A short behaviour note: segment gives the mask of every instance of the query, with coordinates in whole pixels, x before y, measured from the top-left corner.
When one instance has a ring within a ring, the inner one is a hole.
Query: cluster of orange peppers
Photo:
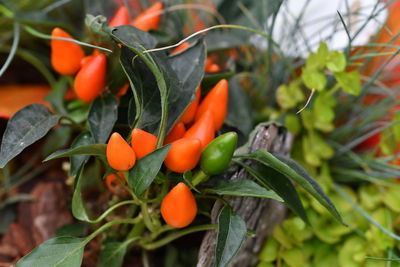
[[[86,56],[82,48],[76,43],[55,39],[51,39],[51,63],[55,71],[63,75],[75,75],[74,84],[74,90],[79,99],[85,102],[92,102],[105,89],[106,85],[107,56],[94,49],[93,55]],[[114,27],[124,25],[131,25],[144,31],[148,31],[157,29],[160,21],[161,13],[163,9],[163,3],[158,2],[134,18],[131,24],[127,8],[123,6],[118,9],[115,15],[110,21],[109,25]],[[51,34],[52,37],[57,37],[73,39],[71,35],[59,28],[54,28]],[[121,91],[126,91],[127,86],[124,86]]]
[[[196,97],[183,114],[178,122],[164,140],[164,145],[171,144],[170,150],[164,161],[165,166],[170,170],[179,173],[183,173],[196,167],[200,159],[201,154],[203,150],[215,137],[215,132],[221,128],[225,119],[227,113],[228,97],[228,84],[227,80],[223,79],[216,84],[204,98],[200,103],[201,94],[200,87],[196,90]],[[118,171],[127,171],[134,167],[136,160],[142,158],[155,150],[157,141],[157,137],[145,131],[135,128],[131,134],[131,144],[128,144],[122,136],[116,132],[111,135],[107,145],[106,154],[109,165],[114,169]],[[161,205],[161,213],[166,223],[176,228],[185,227],[193,221],[197,212],[197,208],[194,197],[189,188],[185,184],[180,183],[171,190],[164,198]],[[118,183],[119,180],[126,181],[121,172],[117,173],[120,179],[114,175],[109,175],[106,179],[106,184],[112,188],[113,183]]]
[[[214,86],[200,103],[201,87],[197,88],[195,99],[188,107],[176,125],[165,138],[164,145],[171,144],[170,150],[164,161],[165,166],[170,170],[179,173],[183,173],[196,167],[200,159],[202,151],[215,137],[215,132],[221,129],[226,116],[228,100],[228,82],[224,78]],[[83,49],[76,43],[61,40],[51,39],[51,62],[54,69],[62,75],[75,75],[74,90],[77,96],[84,102],[92,102],[104,89],[106,85],[106,79],[107,57],[96,49],[91,56],[85,56]],[[120,182],[127,182],[122,171],[127,171],[134,167],[136,162],[156,149],[157,137],[152,134],[137,128],[132,131],[130,145],[117,131],[112,134],[107,144],[106,155],[109,165],[118,172],[107,176],[105,182],[111,192],[119,195],[124,194],[122,190],[118,190]],[[183,183],[179,183],[165,196],[161,204],[161,214],[166,223],[176,228],[181,228],[190,224],[195,218],[197,211],[197,207],[195,199],[189,188]],[[144,31],[157,29],[164,4],[157,2],[139,15],[131,23],[127,7],[121,6],[110,21],[109,26],[131,25]],[[204,67],[206,72],[220,72],[220,68],[209,56]],[[59,28],[55,28],[52,33],[52,37],[72,38],[69,34]],[[178,53],[190,47],[189,43],[185,42],[172,51],[171,55]]]

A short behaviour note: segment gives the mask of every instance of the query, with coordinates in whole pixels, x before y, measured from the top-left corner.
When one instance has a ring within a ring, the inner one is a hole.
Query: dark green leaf
[[[65,93],[68,88],[68,82],[66,78],[60,78],[55,85],[51,90],[50,94],[49,94],[45,97],[46,101],[50,103],[54,110],[62,114],[66,114],[67,112],[64,105],[64,97]]]
[[[168,62],[164,64],[170,64],[177,76],[178,81],[170,81],[172,82],[180,84],[179,90],[173,90],[169,89],[168,102],[168,129],[171,129],[172,127],[191,102],[194,100],[197,87],[199,86],[204,74],[204,69],[206,57],[205,45],[203,41],[199,41],[181,53],[168,58]],[[164,74],[168,74],[170,71],[164,69]]]
[[[254,163],[250,166],[240,162],[236,162],[241,166],[245,168],[249,174],[253,176],[257,181],[265,187],[271,189],[277,193],[285,202],[288,207],[304,221],[308,224],[308,219],[302,203],[297,192],[289,179],[279,172],[275,170],[260,163]]]
[[[96,266],[99,267],[118,267],[122,266],[124,257],[126,253],[127,249],[127,243],[115,242],[106,242],[103,248],[100,253],[100,257],[98,261]]]
[[[44,161],[48,161],[54,159],[65,157],[68,157],[78,155],[87,155],[100,156],[105,157],[106,149],[106,144],[94,144],[90,145],[86,145],[80,146],[73,148],[62,150],[57,151],[48,156]]]
[[[43,145],[41,150],[42,154],[43,157],[52,153],[59,149],[63,148],[69,144],[73,130],[69,125],[61,125],[49,133],[45,140],[44,145]]]
[[[111,94],[104,97],[99,97],[95,99],[89,111],[88,118],[89,127],[95,142],[102,144],[106,142],[110,134],[117,119],[118,115],[118,102],[115,96]]]
[[[229,83],[228,113],[224,123],[227,125],[233,127],[239,130],[244,136],[248,136],[248,135],[252,129],[253,124],[252,115],[251,103],[247,95],[240,87],[237,79],[232,79]]]
[[[4,133],[0,153],[0,168],[2,168],[12,159],[20,153],[27,147],[46,135],[49,130],[57,124],[61,116],[53,114],[44,106],[40,104],[31,104],[18,111],[7,123],[7,127]]]
[[[160,148],[149,154],[137,161],[136,165],[129,172],[128,183],[134,194],[138,196],[142,194],[147,187],[152,183],[160,169],[162,165],[164,160],[168,153],[170,149],[170,145],[167,145],[161,148]]]
[[[218,181],[212,188],[207,188],[206,191],[212,193],[220,195],[241,196],[254,197],[269,198],[274,199],[279,201],[283,201],[282,198],[277,195],[274,191],[265,189],[265,188],[250,180],[242,178],[239,178],[231,181],[223,180]]]
[[[218,230],[216,250],[216,267],[224,267],[228,265],[233,259],[239,250],[246,236],[247,231],[246,224],[242,218],[239,215],[235,214],[231,208],[227,206],[224,206],[221,211],[218,218]]]
[[[316,181],[298,164],[294,161],[290,159],[283,156],[279,156],[277,157],[268,152],[264,150],[257,150],[244,158],[252,159],[256,160],[261,163],[276,170],[292,180],[301,186],[309,193],[319,202],[340,222],[344,224],[340,215],[333,204]]]
[[[89,159],[89,155],[76,155],[70,157],[70,161],[71,165],[70,170],[70,174],[71,176],[75,176],[77,175],[79,170],[85,162]],[[92,137],[89,132],[84,132],[79,135],[73,142],[71,146],[72,149],[78,148],[78,147],[90,145],[94,144],[93,138]]]
[[[77,219],[83,221],[89,222],[91,221],[87,213],[82,197],[82,191],[81,193],[82,185],[82,179],[84,166],[82,166],[79,171],[78,175],[76,177],[74,192],[73,192],[71,208],[73,216]]]
[[[211,73],[205,74],[205,75],[201,83],[202,88],[210,88],[217,84],[221,79],[229,79],[235,75],[235,73],[231,72],[220,72],[218,73]],[[202,90],[205,91],[201,93],[206,93],[206,91]]]
[[[83,252],[85,243],[83,238],[67,237],[55,237],[43,243],[27,255],[19,260],[16,265],[18,267],[48,266],[69,267],[77,267],[81,266],[83,256]]]
[[[82,223],[69,223],[71,224],[66,224],[57,229],[55,233],[55,236],[59,237],[64,236],[70,236],[79,237],[84,236],[86,229],[86,225]]]

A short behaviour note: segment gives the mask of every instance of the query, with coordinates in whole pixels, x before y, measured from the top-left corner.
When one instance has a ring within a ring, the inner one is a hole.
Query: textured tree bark
[[[239,267],[252,266],[257,262],[257,256],[261,249],[265,241],[271,234],[274,226],[282,222],[285,217],[287,209],[283,203],[270,199],[243,197],[231,197],[227,199],[234,211],[242,217],[245,221],[248,229],[254,230],[257,235],[253,238],[247,238],[243,244],[239,252],[231,264],[231,266]],[[287,156],[290,151],[293,139],[292,135],[283,128],[274,124],[270,124],[259,127],[251,143],[250,150],[251,152],[261,148],[275,153],[279,153]],[[197,267],[207,267],[215,265],[215,261],[216,231],[210,231],[205,234],[199,252]],[[232,175],[230,179],[235,179],[239,177],[252,179],[245,170],[240,168]],[[222,206],[221,202],[216,202],[212,210],[212,220],[214,224]]]

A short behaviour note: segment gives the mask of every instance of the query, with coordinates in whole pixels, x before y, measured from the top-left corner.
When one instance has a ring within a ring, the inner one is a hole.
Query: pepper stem
[[[203,182],[204,182],[209,179],[209,175],[208,175],[201,170],[199,170],[193,177],[192,181],[191,181],[193,186],[195,186]]]

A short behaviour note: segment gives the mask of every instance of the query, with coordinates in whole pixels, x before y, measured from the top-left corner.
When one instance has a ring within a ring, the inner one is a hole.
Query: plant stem
[[[97,235],[116,224],[135,224],[139,222],[143,218],[137,217],[136,218],[124,219],[119,219],[111,221],[103,225],[94,232],[84,239],[83,244],[84,246],[89,243],[92,239],[96,237]]]
[[[205,225],[201,225],[188,228],[171,234],[162,239],[159,240],[152,243],[144,244],[142,244],[142,247],[147,250],[153,250],[163,246],[173,241],[174,240],[191,233],[200,232],[198,231],[216,230],[217,228],[217,224],[207,224]]]
[[[195,186],[209,179],[209,176],[201,170],[199,170],[193,177],[191,182],[193,186]]]
[[[141,202],[140,207],[141,205],[141,210],[143,217],[144,224],[145,224],[148,229],[152,232],[155,232],[156,230],[154,225],[148,212],[148,206],[146,202]],[[144,194],[144,198],[147,198],[149,190],[150,189],[146,189],[146,190]]]
[[[101,221],[105,218],[114,210],[119,207],[124,206],[122,205],[135,204],[139,204],[134,200],[126,200],[128,201],[123,201],[116,204],[112,206],[103,213],[96,219],[94,220],[90,220],[89,223],[97,223]]]

